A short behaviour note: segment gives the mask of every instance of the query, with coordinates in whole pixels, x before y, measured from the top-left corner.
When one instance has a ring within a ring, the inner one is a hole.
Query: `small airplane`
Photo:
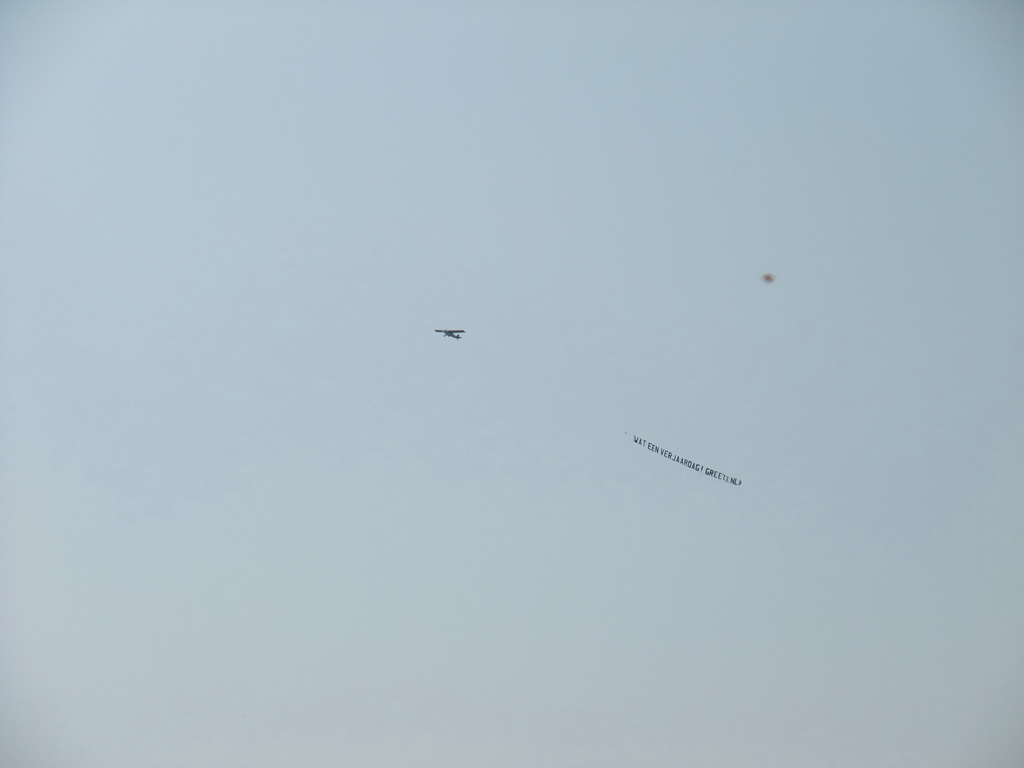
[[[451,337],[457,339],[461,339],[460,333],[461,334],[465,333],[465,331],[460,329],[459,330],[435,329],[435,332],[443,333],[447,337]]]

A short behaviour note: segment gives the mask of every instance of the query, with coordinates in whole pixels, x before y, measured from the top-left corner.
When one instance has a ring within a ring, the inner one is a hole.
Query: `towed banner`
[[[634,436],[634,442],[671,460],[681,464],[698,472],[703,472],[705,475],[714,477],[737,486],[741,485],[742,481],[735,477],[728,477],[725,474],[691,461],[673,453],[668,450],[653,444],[640,437]]]

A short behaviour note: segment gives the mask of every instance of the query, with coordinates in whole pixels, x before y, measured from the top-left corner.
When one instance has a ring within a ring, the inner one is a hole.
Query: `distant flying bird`
[[[465,333],[465,331],[460,329],[459,330],[435,329],[435,332],[443,333],[447,337],[451,337],[457,339],[461,339],[460,333],[461,334]]]
[[[767,273],[762,276],[762,280],[767,283],[769,283],[773,282],[775,278],[773,274],[769,273]]]

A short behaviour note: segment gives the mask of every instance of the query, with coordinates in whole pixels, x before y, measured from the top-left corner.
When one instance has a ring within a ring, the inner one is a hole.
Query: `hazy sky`
[[[1024,756],[1024,6],[1007,3],[148,3],[11,2],[0,13],[0,761],[9,768],[620,768],[1016,768]],[[645,450],[636,437],[743,481],[735,486]],[[458,342],[433,329],[466,329]]]

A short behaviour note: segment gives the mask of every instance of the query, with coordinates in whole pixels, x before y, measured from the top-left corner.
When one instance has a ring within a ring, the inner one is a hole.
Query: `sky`
[[[405,3],[6,3],[0,17],[0,764],[14,768],[508,767],[1011,768],[1024,760],[1024,304],[1024,7],[1011,3]],[[738,485],[683,465],[647,444],[742,482]]]

